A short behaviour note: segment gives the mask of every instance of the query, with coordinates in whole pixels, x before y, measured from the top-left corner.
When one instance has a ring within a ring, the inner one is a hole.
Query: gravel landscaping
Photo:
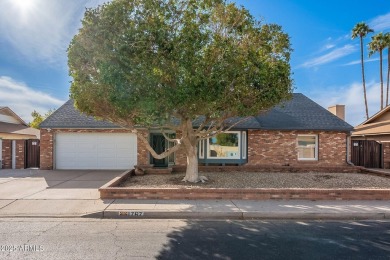
[[[205,176],[210,180],[205,183],[190,184],[180,181],[184,178],[184,173],[179,173],[163,175],[153,175],[133,176],[120,186],[122,187],[141,188],[285,188],[330,189],[361,188],[390,189],[390,178],[360,173],[270,173],[248,172],[208,172],[199,174]]]

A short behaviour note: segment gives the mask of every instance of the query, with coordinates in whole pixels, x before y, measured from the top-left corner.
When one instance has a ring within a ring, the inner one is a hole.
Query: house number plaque
[[[119,214],[119,216],[131,216],[136,217],[143,216],[144,214],[144,212],[132,211],[120,211]]]

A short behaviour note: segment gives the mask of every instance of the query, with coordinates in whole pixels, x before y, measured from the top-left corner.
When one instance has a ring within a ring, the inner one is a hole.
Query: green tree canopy
[[[198,140],[216,135],[226,129],[226,119],[235,116],[255,115],[290,97],[292,90],[292,84],[289,60],[291,50],[288,35],[283,32],[280,26],[273,24],[264,24],[258,21],[244,8],[222,0],[116,0],[93,9],[87,9],[82,23],[82,27],[69,46],[68,53],[70,74],[73,78],[71,89],[71,95],[78,109],[89,114],[106,119],[132,130],[136,124],[145,127],[158,126],[162,128],[169,128],[182,133],[171,152],[183,146],[186,153],[193,165],[188,165],[186,180],[195,181],[199,179],[197,175],[196,147]],[[193,123],[195,119],[202,122],[195,129]],[[169,152],[162,155],[151,152],[154,157],[167,156]],[[191,171],[195,177],[188,177]]]
[[[35,109],[31,114],[31,115],[33,118],[33,119],[29,124],[30,127],[38,129],[40,124],[49,116],[56,110],[54,109],[50,109],[50,110],[43,115],[42,115],[38,112]]]

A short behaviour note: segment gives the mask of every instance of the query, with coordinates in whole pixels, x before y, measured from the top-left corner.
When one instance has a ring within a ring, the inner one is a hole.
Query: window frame
[[[242,146],[241,139],[241,131],[227,131],[221,133],[230,134],[237,134],[238,136],[238,142],[237,140],[238,146],[238,155],[233,157],[211,157],[210,154],[210,141],[208,141],[212,138],[205,139],[207,140],[207,151],[206,149],[207,154],[207,158],[210,159],[214,159],[218,160],[220,159],[224,160],[235,159],[241,159],[241,152]]]
[[[314,134],[299,134],[298,136],[297,134],[297,139],[296,143],[297,147],[297,155],[298,161],[318,161],[318,156],[319,144],[319,140],[318,135]],[[315,145],[314,158],[300,158],[299,155],[299,151],[298,149],[300,148],[299,143],[299,137],[315,137]]]
[[[205,141],[204,139],[200,139],[198,144],[199,154],[198,158],[200,159],[204,159],[205,157]]]
[[[242,151],[242,159],[246,159],[247,153],[247,134],[244,130],[241,134],[242,135],[241,146],[240,150]]]

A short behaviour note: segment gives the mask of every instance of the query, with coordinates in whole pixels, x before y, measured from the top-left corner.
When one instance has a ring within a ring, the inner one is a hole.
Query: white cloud
[[[43,114],[47,112],[50,109],[57,108],[62,105],[64,101],[53,97],[43,92],[34,90],[26,85],[25,83],[16,81],[10,77],[0,76],[0,106],[7,106],[28,123],[32,120],[31,113],[34,109],[35,110]]]
[[[347,66],[359,64],[359,65],[361,64],[361,60],[354,60],[356,61],[352,61],[345,64],[343,64],[343,66]],[[365,58],[364,63],[367,63],[375,61],[379,61],[381,59],[377,58],[373,58],[371,59],[366,59]],[[383,61],[387,60],[387,58],[384,58]]]
[[[23,6],[22,1],[6,0],[0,0],[0,33],[1,37],[20,53],[24,58],[34,61],[43,61],[51,63],[55,63],[66,59],[66,50],[71,39],[77,31],[86,6],[94,6],[104,1],[100,0],[89,1],[88,0],[66,1],[40,0],[31,0],[29,6]]]
[[[333,48],[337,45],[333,44],[326,44],[325,47],[326,50]]]
[[[375,30],[376,31],[383,31],[389,29],[390,29],[390,13],[387,13],[387,14],[375,17],[369,23],[368,21],[369,26]]]
[[[366,120],[365,114],[365,110],[363,90],[362,83],[355,82],[349,85],[333,89],[334,90],[324,89],[324,90],[311,93],[312,98],[323,107],[327,108],[330,106],[338,104],[345,105],[346,111],[346,121],[353,126],[355,126],[361,123]],[[368,82],[366,84],[369,116],[372,116],[380,110],[380,84],[376,82]]]
[[[356,47],[355,45],[347,44],[342,47],[334,49],[328,53],[312,59],[302,64],[300,67],[304,67],[309,68],[314,67],[328,63],[334,61],[350,54],[356,51]]]

